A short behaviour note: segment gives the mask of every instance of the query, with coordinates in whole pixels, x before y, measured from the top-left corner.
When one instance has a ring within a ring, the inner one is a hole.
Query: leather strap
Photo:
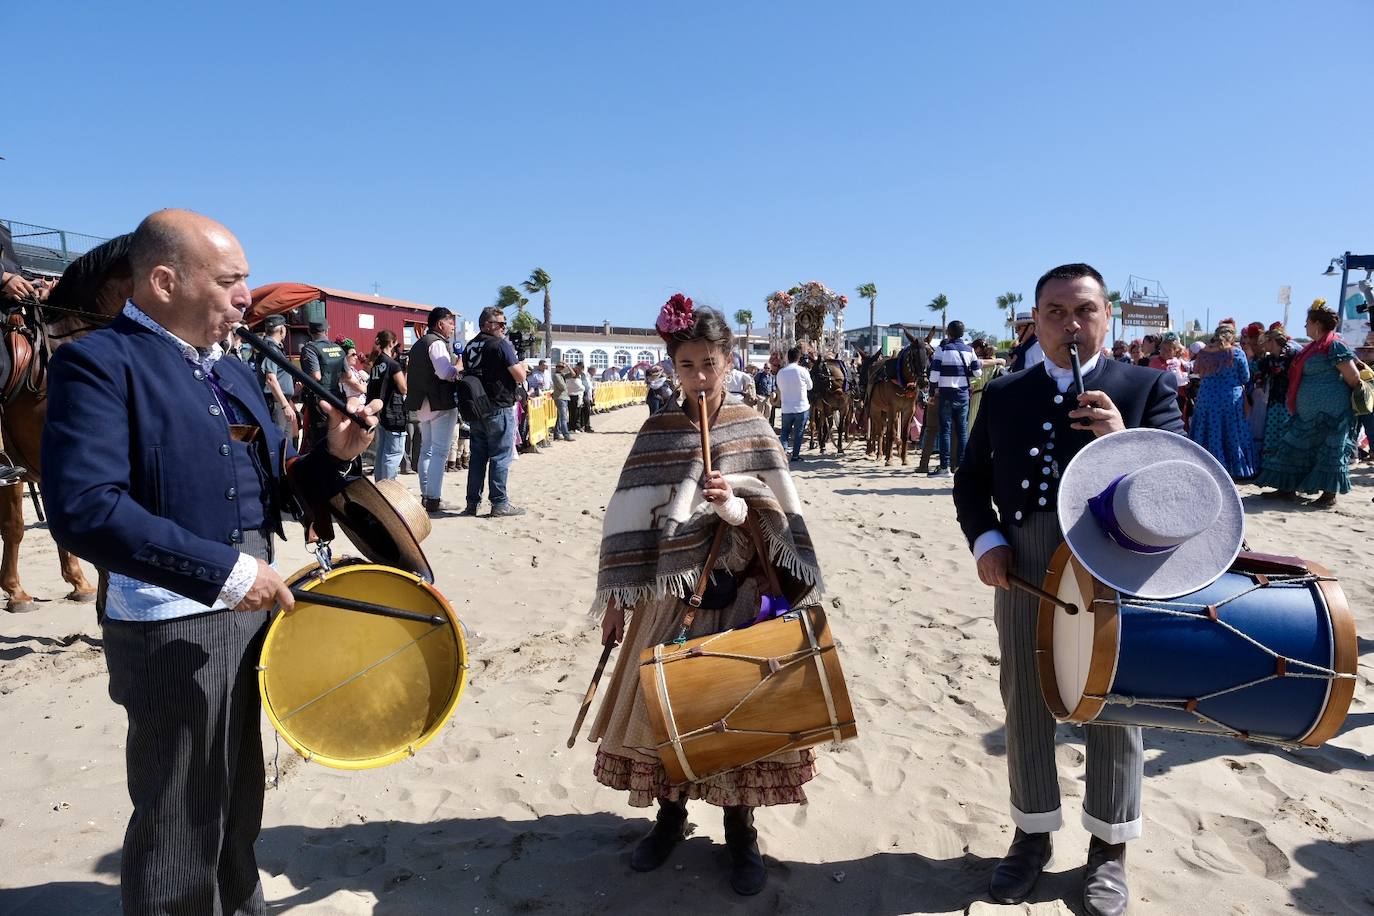
[[[817,668],[821,688],[826,705],[831,727],[833,739],[838,743],[842,740],[839,728],[839,724],[833,696],[822,658],[822,652],[817,643],[809,611],[804,608],[799,612],[813,655],[813,660]]]

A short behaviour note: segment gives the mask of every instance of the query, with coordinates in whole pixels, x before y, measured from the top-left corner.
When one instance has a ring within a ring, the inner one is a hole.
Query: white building
[[[582,362],[598,373],[610,366],[627,367],[645,363],[654,364],[666,359],[668,354],[664,342],[655,329],[614,326],[607,322],[600,325],[553,324],[551,363],[566,362],[570,367]],[[767,363],[769,355],[767,338],[753,334],[748,340],[748,362],[757,368]],[[543,330],[535,332],[536,344],[528,361],[536,362],[543,350]],[[740,344],[737,336],[735,350],[739,352]]]

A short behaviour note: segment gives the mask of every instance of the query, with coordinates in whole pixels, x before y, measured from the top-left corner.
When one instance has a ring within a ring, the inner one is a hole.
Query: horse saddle
[[[4,345],[0,347],[0,401],[7,405],[27,382],[30,389],[37,389],[41,383],[41,361],[37,359],[32,332],[27,326],[22,315],[15,311],[7,317],[3,326]]]

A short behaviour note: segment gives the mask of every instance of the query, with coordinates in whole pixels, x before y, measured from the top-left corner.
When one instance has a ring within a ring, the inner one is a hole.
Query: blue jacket
[[[48,407],[42,447],[42,491],[51,533],[58,544],[95,565],[173,591],[206,605],[213,604],[239,555],[245,518],[262,520],[263,508],[237,499],[238,490],[256,491],[258,482],[246,480],[243,462],[231,445],[229,423],[204,372],[187,361],[174,344],[122,314],[107,327],[56,350],[50,366]],[[251,418],[265,437],[270,496],[265,528],[281,535],[280,510],[295,505],[285,482],[284,467],[296,454],[272,420],[262,390],[250,367],[236,359],[220,359],[211,371],[244,420]],[[306,504],[320,505],[343,485],[342,465],[322,447],[295,461],[291,476]]]

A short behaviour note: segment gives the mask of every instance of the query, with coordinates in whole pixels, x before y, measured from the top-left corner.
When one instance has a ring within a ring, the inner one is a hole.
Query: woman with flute
[[[753,824],[755,807],[805,802],[803,786],[816,775],[812,751],[789,752],[695,783],[672,785],[659,759],[638,677],[639,653],[652,646],[748,625],[759,613],[765,578],[745,523],[750,517],[759,526],[777,568],[799,593],[812,593],[822,578],[778,437],[758,413],[724,392],[734,340],[724,316],[677,293],[661,310],[656,326],[673,361],[684,397],[649,417],[637,435],[605,514],[594,616],[602,620],[603,645],[623,645],[589,738],[600,742],[593,773],[601,784],[628,792],[632,807],[658,806],[656,823],[632,852],[631,867],[646,872],[661,866],[686,834],[689,799],[723,808],[731,887],[743,896],[759,893],[767,879]],[[710,575],[699,609],[686,604],[704,574]]]

